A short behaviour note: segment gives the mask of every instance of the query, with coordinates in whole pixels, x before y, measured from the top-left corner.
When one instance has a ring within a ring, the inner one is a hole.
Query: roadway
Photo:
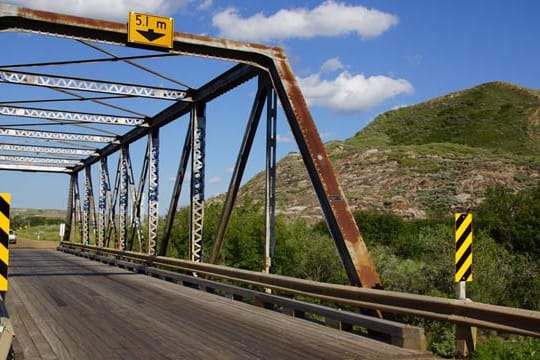
[[[420,359],[433,359],[431,354],[403,349],[247,304],[128,271],[97,262],[50,250],[16,248],[10,252],[9,285],[6,303],[16,334],[18,353],[23,352],[25,359]]]

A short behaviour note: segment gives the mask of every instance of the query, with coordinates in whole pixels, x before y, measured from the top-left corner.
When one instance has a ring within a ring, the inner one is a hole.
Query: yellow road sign
[[[128,42],[152,46],[171,48],[173,47],[173,37],[174,31],[173,22],[173,18],[164,17],[139,13],[134,12],[130,12],[128,23]]]
[[[468,213],[467,214],[457,213],[455,216],[455,243],[456,247],[455,260],[455,282],[467,281],[468,282],[472,281],[473,277],[472,272],[472,262],[473,258],[472,247],[473,238],[472,225],[472,214]]]
[[[9,253],[8,247],[9,241],[10,219],[10,209],[11,195],[7,193],[0,193],[0,292],[3,298],[8,288],[8,275]]]

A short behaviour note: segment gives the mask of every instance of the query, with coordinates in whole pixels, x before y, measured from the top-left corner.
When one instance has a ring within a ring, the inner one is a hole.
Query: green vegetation
[[[513,337],[509,339],[505,340],[495,336],[491,336],[483,341],[479,342],[477,349],[472,358],[474,360],[529,360],[540,359],[540,340],[536,339],[517,337]]]
[[[531,117],[540,105],[540,99],[536,93],[531,90],[500,82],[492,82],[416,105],[398,109],[382,114],[353,138],[350,142],[386,145],[419,145],[435,143],[450,143],[485,149],[499,153],[510,153],[524,155],[538,155],[540,151],[538,140],[538,125],[531,122]]]
[[[499,243],[510,249],[523,254],[529,254],[537,259],[540,255],[540,186],[531,189],[517,194],[512,193],[509,189],[503,186],[497,186],[488,189],[486,193],[486,199],[482,205],[480,205],[477,211],[479,224],[489,235]]]
[[[21,229],[17,231],[18,238],[37,240],[43,240],[58,241],[60,240],[59,231],[59,224],[51,224],[49,225],[39,225]]]
[[[16,231],[19,238],[38,240],[50,240],[57,241],[60,239],[59,234],[59,225],[65,222],[65,212],[58,210],[21,209],[12,209],[12,213],[10,215],[10,227]]]

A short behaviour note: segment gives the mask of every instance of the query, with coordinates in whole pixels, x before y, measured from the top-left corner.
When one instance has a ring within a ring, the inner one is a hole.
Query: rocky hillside
[[[493,82],[431,100],[427,102],[381,114],[364,129],[348,140],[329,142],[326,146],[352,209],[375,209],[389,211],[407,218],[424,218],[433,214],[448,214],[469,209],[481,202],[485,187],[502,183],[516,191],[536,185],[540,180],[540,92],[501,82]],[[299,154],[291,153],[278,163],[278,209],[282,214],[303,217],[313,221],[322,218],[319,207]],[[264,174],[260,173],[243,187],[242,195],[262,200],[264,192]]]

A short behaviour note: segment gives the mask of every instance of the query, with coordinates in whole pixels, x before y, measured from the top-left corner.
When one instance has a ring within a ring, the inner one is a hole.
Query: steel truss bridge
[[[266,122],[266,244],[265,269],[269,272],[274,245],[274,229],[278,100],[296,141],[330,230],[352,284],[380,288],[380,281],[364,244],[286,56],[280,48],[175,32],[172,50],[137,49],[135,44],[127,43],[125,24],[53,14],[2,4],[0,25],[3,31],[15,31],[63,38],[89,49],[96,56],[84,59],[66,60],[63,53],[51,53],[46,61],[0,65],[0,85],[5,95],[0,104],[0,115],[4,120],[0,128],[0,170],[64,173],[71,178],[68,197],[65,239],[71,239],[76,228],[82,243],[124,250],[138,249],[148,255],[166,255],[170,235],[184,179],[189,171],[191,222],[191,260],[217,263],[233,208],[261,118]],[[207,259],[203,259],[207,109],[213,101],[250,80],[258,82],[244,133],[226,197],[213,247]],[[181,153],[171,198],[168,202],[167,224],[162,234],[158,234],[158,210],[163,199],[159,199],[160,129],[175,120],[189,123]],[[222,60],[231,67],[197,87],[162,73],[164,64],[171,68],[187,57]],[[89,65],[109,66],[120,74],[133,70],[127,80],[115,81],[99,78],[99,71]],[[140,176],[136,176],[130,149],[137,142],[147,142],[143,157]],[[111,46],[132,48],[133,54],[120,56]],[[88,111],[74,111],[73,103],[84,104]],[[152,68],[140,64],[152,59]],[[171,83],[170,88],[150,84]],[[142,206],[147,206],[147,216],[143,217]],[[142,77],[146,84],[132,81]],[[92,175],[99,173],[97,185]],[[156,109],[156,113],[148,113],[148,109]],[[20,93],[19,99],[9,97]]]
[[[47,39],[58,38],[67,45],[85,49],[89,57],[74,59],[63,51],[53,51],[27,56],[28,62],[9,64],[5,55],[0,59],[0,170],[66,174],[69,179],[66,226],[61,250],[212,292],[222,293],[236,299],[250,297],[264,307],[279,307],[295,316],[311,313],[345,324],[356,324],[375,332],[389,334],[390,343],[421,350],[423,334],[415,328],[380,319],[382,312],[416,315],[466,325],[482,326],[537,337],[540,318],[537,313],[516,311],[509,314],[503,310],[384,292],[380,281],[284,51],[280,48],[177,32],[173,34],[172,49],[160,49],[128,43],[126,24],[49,13],[0,3],[0,28],[2,32],[27,33]],[[275,229],[277,120],[281,112],[292,132],[330,232],[353,288],[319,284],[267,274],[247,272],[217,265],[227,229],[259,126],[265,129],[265,245],[264,272],[271,273]],[[248,82],[256,85],[245,119],[245,128],[222,209],[212,249],[205,250],[203,242],[205,201],[207,129],[212,103],[232,94]],[[80,277],[93,266],[70,260],[51,272],[44,271],[53,263],[61,263],[57,255],[15,252],[15,305],[24,303],[25,278],[33,276],[45,278],[56,274]],[[178,148],[177,170],[170,199],[165,199],[168,209],[164,231],[158,232],[160,197],[160,138],[166,126],[176,122],[188,123],[183,143]],[[166,255],[185,177],[189,181],[190,235],[190,260],[172,259]],[[355,306],[364,310],[364,315],[347,313],[276,296],[269,289]],[[206,74],[201,74],[196,86],[189,69],[182,66],[185,59],[204,62],[223,61]],[[386,358],[431,358],[424,352],[399,352],[384,348]],[[51,295],[51,308],[69,306],[67,301]],[[24,272],[24,261],[33,261],[40,265],[32,273]],[[261,288],[260,292],[225,284],[230,281]],[[321,343],[319,356],[338,349]],[[103,68],[114,74],[115,82],[100,75]],[[141,158],[134,158],[133,148],[143,148]],[[103,272],[102,279],[108,279],[117,273]],[[71,281],[76,293],[82,281]],[[38,291],[50,291],[55,285],[51,283]],[[367,358],[383,356],[374,350]],[[16,51],[29,51],[22,44]],[[174,68],[176,75],[163,74]],[[44,282],[31,283],[36,289]],[[69,321],[55,312],[60,321]],[[374,349],[380,345],[365,345]]]

